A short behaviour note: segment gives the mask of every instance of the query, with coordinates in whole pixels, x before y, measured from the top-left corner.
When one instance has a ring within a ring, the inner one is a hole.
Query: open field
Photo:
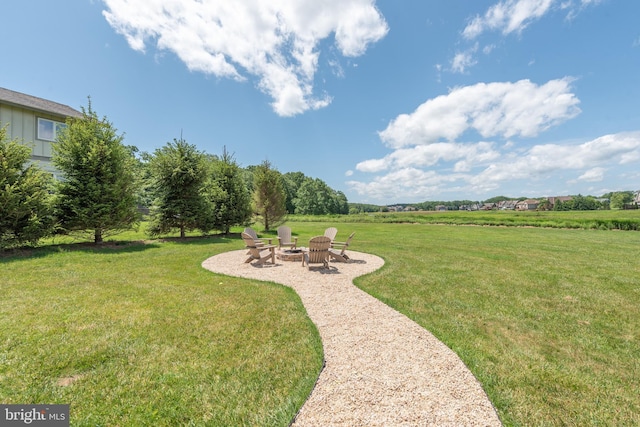
[[[175,424],[216,425],[287,425],[310,391],[323,361],[316,328],[309,322],[296,294],[286,287],[215,275],[200,268],[201,261],[214,254],[243,247],[240,238],[195,238],[183,243],[173,241],[114,245],[97,250],[83,245],[46,247],[0,258],[0,401],[4,403],[70,403],[76,425]],[[356,231],[352,249],[382,256],[387,263],[382,270],[357,280],[356,285],[415,320],[456,351],[481,382],[506,425],[640,425],[640,400],[636,394],[640,378],[640,277],[638,273],[639,232],[524,227],[485,227],[365,222],[349,222],[349,216],[317,222],[300,217],[288,222],[303,244],[329,226],[338,226],[338,241]],[[134,233],[123,237],[133,240],[142,236]]]
[[[501,226],[553,228],[587,229],[640,231],[640,210],[567,211],[533,211],[491,210],[489,211],[445,211],[441,212],[431,211],[397,212],[366,213],[346,216],[328,216],[323,219],[327,221],[342,222],[435,224]],[[297,221],[319,221],[317,216],[296,216],[291,217]]]

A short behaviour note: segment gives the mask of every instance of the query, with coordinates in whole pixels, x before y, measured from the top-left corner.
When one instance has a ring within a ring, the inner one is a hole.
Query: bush
[[[49,235],[53,232],[54,220],[52,210],[50,190],[51,182],[51,177],[34,164],[29,164],[30,148],[17,142],[6,138],[6,126],[0,129],[0,251],[28,244],[35,245],[40,239]]]

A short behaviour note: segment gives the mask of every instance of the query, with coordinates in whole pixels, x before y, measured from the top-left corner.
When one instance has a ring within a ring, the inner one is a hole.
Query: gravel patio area
[[[325,365],[311,394],[294,421],[294,426],[501,426],[500,421],[495,410],[479,383],[454,352],[439,341],[429,332],[405,316],[362,291],[352,284],[354,278],[381,268],[385,262],[379,257],[355,251],[347,251],[352,260],[348,263],[332,263],[328,270],[313,264],[310,271],[300,263],[277,260],[275,264],[254,265],[244,264],[246,249],[219,254],[204,261],[201,266],[211,271],[227,275],[276,282],[293,288],[299,295],[310,318],[318,328],[324,348]]]

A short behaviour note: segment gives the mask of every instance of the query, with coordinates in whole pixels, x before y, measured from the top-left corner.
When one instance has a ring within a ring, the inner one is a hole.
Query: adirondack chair
[[[302,261],[302,266],[307,265],[308,269],[310,269],[310,264],[323,264],[324,269],[329,267],[329,252],[331,241],[329,237],[325,236],[317,236],[310,239],[308,249],[304,253]]]
[[[281,226],[277,228],[278,240],[278,246],[280,250],[283,247],[289,247],[293,249],[297,248],[297,237],[292,237],[291,227],[286,226]]]
[[[272,239],[270,238],[259,238],[255,230],[249,227],[246,227],[243,232],[247,234],[252,238],[258,243],[264,245],[266,239],[267,243],[265,244],[272,244]]]
[[[266,262],[271,257],[271,263],[275,265],[275,245],[258,245],[251,235],[243,232],[242,235],[243,240],[248,251],[247,254],[250,256],[246,259],[245,263],[249,263],[257,259],[256,265],[262,264]]]
[[[330,227],[326,229],[324,233],[324,236],[329,237],[331,242],[333,242],[336,236],[338,231],[337,228],[334,227]]]
[[[332,246],[329,251],[331,258],[336,261],[343,262],[347,262],[350,258],[345,252],[349,245],[352,239],[355,234],[355,231],[347,238],[346,242],[332,242]]]

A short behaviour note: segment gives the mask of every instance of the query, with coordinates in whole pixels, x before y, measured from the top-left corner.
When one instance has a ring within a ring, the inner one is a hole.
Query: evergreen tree
[[[214,219],[214,228],[221,230],[224,234],[228,234],[231,226],[248,224],[252,215],[251,202],[251,198],[242,175],[242,171],[231,155],[227,152],[225,147],[221,158],[212,160],[211,164],[212,168],[212,174],[211,183],[209,187]]]
[[[51,176],[33,164],[29,164],[31,149],[15,140],[9,140],[6,136],[6,127],[1,127],[0,132],[0,250],[21,246],[27,243],[34,245],[42,238],[52,233],[54,221],[50,194]]]
[[[153,236],[157,236],[179,228],[181,238],[185,237],[187,231],[198,229],[205,233],[213,228],[213,222],[210,204],[207,199],[206,186],[208,178],[207,162],[205,154],[197,150],[195,146],[187,143],[184,139],[175,140],[156,150],[150,157],[149,164],[152,181],[152,192],[155,198],[151,211],[151,224],[148,232]]]
[[[263,223],[266,231],[284,222],[286,215],[286,196],[282,176],[277,170],[271,168],[270,162],[266,160],[254,169],[254,190],[253,197],[254,209],[257,215]]]
[[[122,144],[123,137],[118,135],[116,130],[105,116],[101,120],[92,109],[90,101],[87,109],[82,108],[83,117],[67,119],[67,127],[59,134],[57,143],[53,145],[53,162],[63,174],[64,178],[58,182],[57,191],[56,209],[61,228],[68,232],[93,233],[94,243],[101,243],[105,236],[133,228],[139,218],[136,203],[136,182],[134,171],[134,158],[131,148]]]

